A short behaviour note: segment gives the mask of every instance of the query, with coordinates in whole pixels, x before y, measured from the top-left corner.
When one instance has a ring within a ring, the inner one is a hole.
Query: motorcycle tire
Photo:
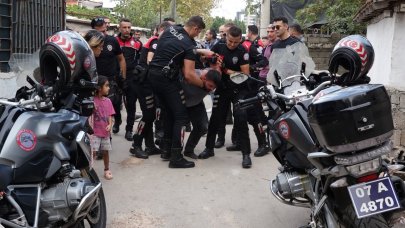
[[[77,228],[82,228],[86,227],[97,228],[105,228],[106,226],[107,216],[106,203],[102,187],[99,192],[99,197],[96,202],[93,208],[86,217],[81,221],[79,221],[72,227]],[[99,183],[100,181],[94,169],[90,170],[85,169],[81,170],[82,174],[82,176],[86,178],[86,177],[90,179],[92,182]]]
[[[377,215],[370,216],[360,219],[358,219],[355,211],[352,205],[348,205],[344,210],[343,209],[344,213],[342,216],[342,221],[341,221],[346,228],[389,228],[388,222],[385,219],[381,214]]]

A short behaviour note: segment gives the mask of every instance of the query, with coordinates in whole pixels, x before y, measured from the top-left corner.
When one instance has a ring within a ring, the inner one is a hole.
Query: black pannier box
[[[311,126],[321,146],[325,147],[330,151],[338,153],[360,150],[374,146],[386,141],[392,136],[394,127],[391,110],[391,104],[390,99],[383,85],[379,84],[366,84],[343,88],[336,87],[328,89],[330,93],[324,90],[319,93],[314,99],[313,103],[309,106],[308,117]]]

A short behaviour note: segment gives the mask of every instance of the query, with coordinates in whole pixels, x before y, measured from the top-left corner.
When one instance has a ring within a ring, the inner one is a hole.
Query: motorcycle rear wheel
[[[342,222],[346,228],[388,228],[390,227],[384,217],[380,214],[367,217],[360,219],[358,219],[355,211],[352,205],[349,205],[343,210],[344,212],[342,216]]]
[[[106,228],[107,213],[105,199],[102,187],[99,192],[99,196],[97,200],[93,206],[93,208],[89,213],[82,221],[78,221],[75,226],[72,227],[76,228],[83,228],[87,227],[96,228]],[[93,170],[90,171],[86,169],[85,170],[81,170],[83,178],[89,178],[92,182],[97,183],[101,182],[100,181],[95,171]]]

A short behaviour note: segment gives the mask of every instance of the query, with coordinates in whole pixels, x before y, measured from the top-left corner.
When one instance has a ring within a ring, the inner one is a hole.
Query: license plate
[[[362,218],[373,215],[393,210],[400,208],[400,205],[390,179],[389,177],[385,177],[377,180],[372,181],[351,186],[348,187],[349,193],[358,218]]]

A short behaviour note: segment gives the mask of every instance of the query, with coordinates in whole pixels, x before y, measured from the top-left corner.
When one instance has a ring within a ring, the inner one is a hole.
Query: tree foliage
[[[244,22],[234,19],[235,20],[226,19],[223,17],[218,17],[218,16],[212,19],[212,23],[206,25],[208,25],[207,28],[212,28],[216,30],[218,32],[220,26],[226,23],[231,22],[233,23],[240,28],[241,28],[242,32],[245,32],[246,30],[246,24],[245,26]]]
[[[118,5],[114,10],[122,17],[129,18],[132,22],[133,25],[143,27],[152,27],[160,22],[160,15],[162,18],[170,16],[170,4],[171,0],[120,0]],[[186,20],[191,16],[195,15],[199,15],[207,19],[209,18],[210,12],[216,5],[219,0],[176,0],[176,8],[177,16],[176,20],[180,23],[184,22]]]
[[[102,16],[106,16],[110,18],[113,23],[115,23],[118,21],[117,18],[113,17],[111,17],[110,11],[106,9],[98,9],[100,8],[93,9],[89,9],[75,5],[68,5],[66,9],[67,13],[73,16],[77,16],[81,18],[88,19],[90,20],[96,17]]]
[[[344,34],[364,33],[365,29],[365,25],[361,23],[354,22],[353,19],[356,14],[359,10],[362,5],[367,1],[365,0],[314,0],[312,4],[310,4],[304,8],[297,11],[296,16],[297,21],[301,24],[306,25],[310,25],[316,22],[320,19],[320,16],[324,14],[327,22],[325,26],[333,32]]]

